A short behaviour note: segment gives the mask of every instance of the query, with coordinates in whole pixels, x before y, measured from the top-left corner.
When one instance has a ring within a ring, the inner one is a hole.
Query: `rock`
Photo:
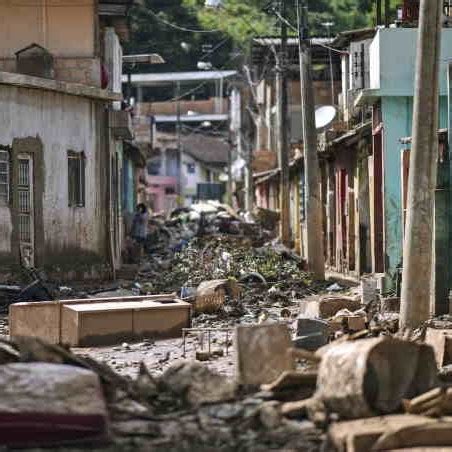
[[[280,324],[276,323],[251,326],[241,326],[237,327],[235,333],[236,373],[239,383],[246,385],[258,385],[270,383],[280,376],[284,371],[294,370],[294,362],[288,352],[292,344],[289,331],[286,324]]]
[[[262,404],[259,410],[259,419],[262,425],[269,430],[277,428],[282,422],[282,417],[279,402],[274,401],[270,401]]]
[[[158,394],[158,382],[150,373],[143,362],[141,362],[137,379],[135,383],[136,389],[142,398],[148,401],[154,399]]]
[[[239,403],[232,403],[228,404],[213,405],[206,408],[207,412],[212,416],[224,420],[230,420],[241,416],[244,410],[243,406]]]
[[[0,366],[0,387],[2,387],[2,395],[0,399],[0,444],[15,445],[46,445],[56,441],[84,439],[102,439],[106,437],[108,421],[107,410],[98,376],[91,371],[71,366],[43,363],[14,363]]]
[[[234,398],[236,390],[235,384],[231,382],[229,378],[216,373],[196,361],[181,361],[168,368],[160,378],[160,384],[166,389],[176,395],[184,398],[190,405],[197,406],[207,403],[212,403],[223,402]]]

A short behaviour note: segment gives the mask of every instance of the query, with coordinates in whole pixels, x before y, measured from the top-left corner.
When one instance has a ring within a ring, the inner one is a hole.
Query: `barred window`
[[[10,186],[9,188],[10,180],[10,170],[9,151],[0,149],[0,206],[4,206],[8,205],[9,201],[9,196]]]
[[[84,152],[80,152],[68,151],[68,203],[69,207],[85,207],[85,202],[85,156]]]

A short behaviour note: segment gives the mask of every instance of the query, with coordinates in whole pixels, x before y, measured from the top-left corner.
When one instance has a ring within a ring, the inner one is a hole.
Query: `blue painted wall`
[[[384,208],[385,262],[386,273],[393,276],[398,265],[401,264],[403,245],[401,185],[401,151],[404,147],[400,142],[400,138],[410,136],[412,132],[412,121],[413,97],[386,96],[381,98],[382,113],[384,132],[384,147],[383,151],[384,159]],[[439,128],[446,128],[448,123],[448,103],[447,96],[440,96],[440,109]]]
[[[133,213],[135,209],[135,204],[136,198],[134,180],[134,166],[131,160],[127,158],[124,158],[123,165],[123,191],[122,195],[123,205],[123,211],[126,213]]]

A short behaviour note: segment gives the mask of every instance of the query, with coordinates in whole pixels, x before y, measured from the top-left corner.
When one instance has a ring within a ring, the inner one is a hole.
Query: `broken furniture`
[[[233,328],[183,328],[182,332],[183,346],[183,357],[186,358],[186,340],[188,335],[193,334],[199,334],[201,339],[201,352],[204,352],[204,334],[207,334],[207,356],[210,357],[212,352],[211,347],[212,332],[213,334],[222,332],[225,333],[225,353],[227,357],[229,350],[229,339],[233,334]]]
[[[131,340],[147,337],[161,338],[178,337],[182,335],[182,329],[190,326],[191,312],[191,305],[170,295],[157,295],[155,296],[145,296],[99,299],[83,299],[33,303],[19,303],[11,305],[9,313],[11,337],[24,336],[38,337],[54,344],[66,344],[72,346],[88,346],[113,344],[126,340]]]

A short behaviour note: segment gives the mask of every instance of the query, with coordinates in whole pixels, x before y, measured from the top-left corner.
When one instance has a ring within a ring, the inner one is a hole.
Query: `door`
[[[29,155],[24,155],[20,154],[18,157],[18,179],[17,192],[18,224],[20,257],[23,265],[27,267],[33,267],[35,259],[34,224],[34,210],[33,187],[33,158]]]

